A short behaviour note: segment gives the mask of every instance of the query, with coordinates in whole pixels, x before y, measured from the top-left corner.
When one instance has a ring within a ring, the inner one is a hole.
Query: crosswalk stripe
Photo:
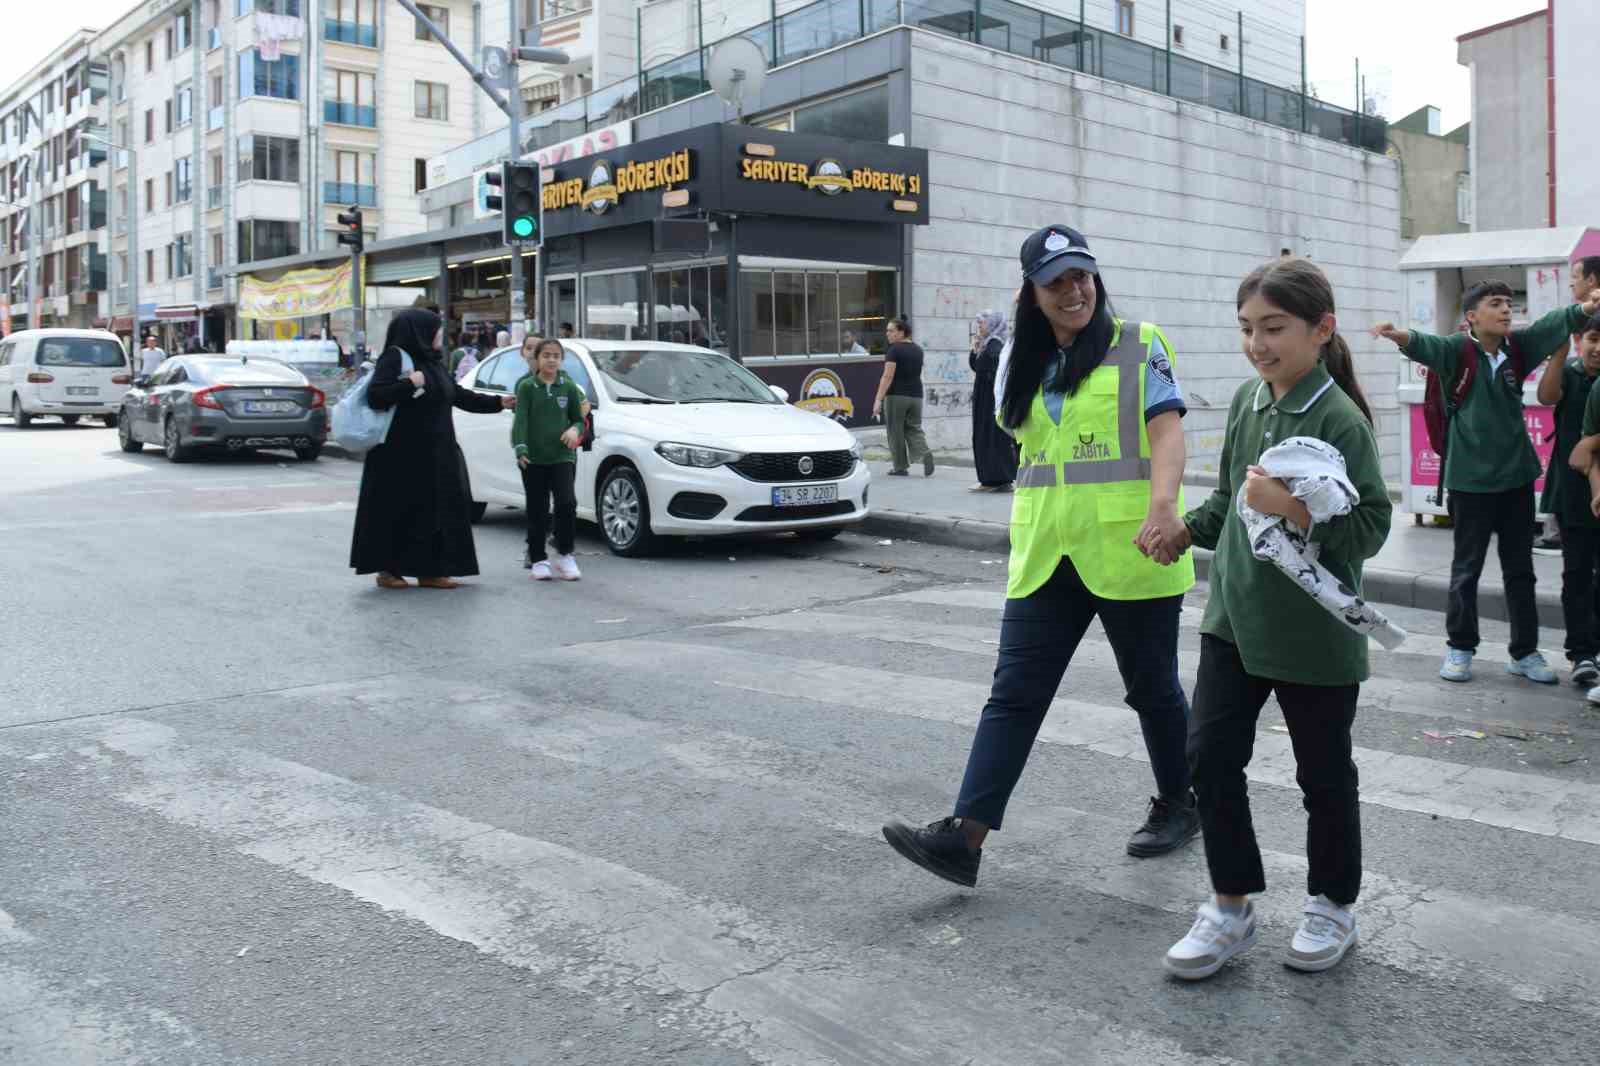
[[[588,669],[602,663],[623,670],[638,670],[643,666],[669,674],[692,670],[716,672],[726,687],[924,719],[973,728],[988,695],[988,686],[787,657],[768,671],[752,665],[747,652],[660,641],[573,645],[561,650],[562,656],[580,659]],[[1361,798],[1366,803],[1600,845],[1600,786],[1356,747],[1355,760],[1361,772]],[[1147,759],[1137,721],[1130,710],[1057,697],[1038,739],[1143,761]],[[1288,736],[1259,733],[1248,773],[1252,780],[1296,789],[1294,756]],[[797,690],[792,677],[828,677],[830,684]]]
[[[859,638],[898,644],[930,647],[993,661],[998,651],[998,627],[939,623],[822,611],[795,611],[782,614],[722,620],[700,627],[745,629],[822,638]],[[1362,710],[1375,709],[1427,719],[1446,718],[1467,723],[1494,723],[1539,731],[1548,728],[1548,723],[1520,716],[1492,689],[1463,689],[1438,680],[1423,681],[1374,675],[1361,686]],[[1074,654],[1073,669],[1106,669],[1117,677],[1115,655],[1093,628]],[[1188,689],[1200,663],[1198,652],[1179,649],[1179,669]],[[1542,687],[1529,698],[1574,703],[1574,694],[1553,688]]]
[[[719,730],[686,730],[680,721],[658,721],[591,708],[553,719],[532,717],[536,707],[519,693],[490,689],[467,691],[440,683],[437,704],[443,712],[478,727],[491,720],[500,743],[612,775],[654,770],[677,780],[685,771],[702,780],[736,784],[756,793],[778,793],[798,816],[877,844],[886,812],[854,790],[821,786],[793,777],[788,768],[805,764],[810,754],[772,741]],[[1581,990],[1583,1002],[1600,982],[1600,923],[1536,908],[1484,900],[1366,870],[1359,912],[1364,938],[1361,951],[1374,960],[1412,973],[1433,976],[1451,959],[1468,972],[1496,977],[1510,996],[1538,1000],[1565,989]],[[1035,876],[1178,915],[1188,915],[1205,889],[1206,873],[1199,845],[1171,863],[1119,858],[1130,824],[1074,808],[1031,806],[986,858],[986,877]],[[1304,856],[1263,849],[1268,883],[1280,892],[1274,904],[1280,918],[1291,920],[1307,866]],[[1050,853],[1046,862],[1012,856],[1029,851],[1016,844],[1031,844]],[[1162,946],[1152,945],[1152,965]],[[1600,1018],[1600,1002],[1589,1012]]]
[[[221,835],[241,852],[415,919],[445,936],[472,944],[493,957],[597,998],[654,994],[663,1021],[778,1066],[831,1062],[884,1066],[958,1062],[968,1030],[951,1005],[966,995],[986,1004],[986,1059],[1018,1063],[1059,1062],[1058,1044],[1067,1041],[1088,1061],[1143,1066],[1149,1062],[1223,1064],[1236,1060],[1186,1051],[1179,1043],[1127,1028],[1061,1003],[1038,1004],[1016,989],[991,987],[969,974],[957,983],[907,957],[859,946],[837,955],[813,938],[793,939],[731,903],[701,899],[634,870],[569,848],[494,827],[307,767],[247,750],[190,745],[170,726],[126,717],[101,724],[97,743],[124,756],[142,781],[120,798],[179,824]]]

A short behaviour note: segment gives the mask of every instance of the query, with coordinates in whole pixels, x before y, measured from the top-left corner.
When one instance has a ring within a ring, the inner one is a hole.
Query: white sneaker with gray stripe
[[[1341,907],[1323,895],[1307,897],[1301,921],[1284,961],[1289,967],[1306,972],[1320,972],[1331,968],[1340,962],[1350,947],[1357,943],[1358,937],[1355,917],[1349,909]]]
[[[1170,948],[1164,959],[1164,968],[1175,977],[1186,980],[1199,980],[1214,975],[1230,958],[1255,944],[1257,930],[1253,903],[1247,903],[1243,913],[1224,912],[1213,899],[1199,906],[1196,920],[1186,936]]]

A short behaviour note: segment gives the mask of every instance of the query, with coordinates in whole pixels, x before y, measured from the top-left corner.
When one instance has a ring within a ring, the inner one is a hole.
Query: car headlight
[[[691,467],[711,468],[735,462],[744,457],[741,453],[723,449],[670,442],[662,442],[656,446],[655,451],[663,458],[676,465]]]

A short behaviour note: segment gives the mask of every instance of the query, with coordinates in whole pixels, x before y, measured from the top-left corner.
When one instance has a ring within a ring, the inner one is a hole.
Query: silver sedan
[[[292,449],[300,460],[316,460],[328,434],[326,396],[295,368],[272,360],[198,355],[168,357],[149,377],[139,377],[123,399],[118,418],[119,440],[124,451],[137,452],[147,443],[161,447],[169,460],[180,463],[203,449],[238,451],[262,448]]]

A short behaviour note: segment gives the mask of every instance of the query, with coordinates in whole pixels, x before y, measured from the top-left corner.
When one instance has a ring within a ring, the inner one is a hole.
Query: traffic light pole
[[[509,52],[508,63],[511,86],[508,111],[509,149],[508,160],[513,163],[520,162],[520,127],[521,95],[517,61],[517,47],[521,39],[521,28],[519,24],[519,3],[513,2],[508,5],[512,47]],[[524,282],[522,246],[511,245],[510,313],[513,341],[519,345],[531,331],[528,320]],[[504,205],[503,210],[509,210],[509,205]],[[542,262],[542,253],[537,259]]]
[[[351,254],[351,266],[352,274],[351,285],[353,338],[351,355],[352,365],[359,366],[363,362],[366,346],[364,287],[362,275],[362,249],[353,247]]]

